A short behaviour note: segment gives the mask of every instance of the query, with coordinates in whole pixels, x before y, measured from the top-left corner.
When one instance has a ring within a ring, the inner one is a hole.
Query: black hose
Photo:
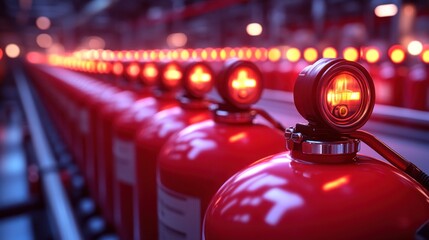
[[[251,109],[253,110],[257,112],[257,113],[265,119],[276,128],[284,132],[286,131],[286,129],[281,123],[276,120],[264,110],[260,109]]]
[[[354,132],[347,135],[350,137],[360,139],[388,161],[393,165],[407,174],[418,182],[425,188],[429,191],[429,176],[420,169],[415,165],[407,160],[402,156],[373,135],[367,132],[360,130]]]

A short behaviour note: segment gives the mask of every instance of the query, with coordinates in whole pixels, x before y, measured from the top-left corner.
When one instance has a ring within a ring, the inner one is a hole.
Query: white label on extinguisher
[[[89,133],[89,114],[87,110],[85,109],[81,109],[79,115],[79,122],[81,133],[83,133],[85,134]]]
[[[115,163],[115,168],[116,178],[120,181],[131,184],[135,184],[135,144],[131,141],[125,141],[114,137],[113,146],[113,152]]]
[[[162,240],[197,240],[201,238],[200,207],[201,209],[200,199],[175,192],[165,187],[158,183],[158,217],[159,239]]]

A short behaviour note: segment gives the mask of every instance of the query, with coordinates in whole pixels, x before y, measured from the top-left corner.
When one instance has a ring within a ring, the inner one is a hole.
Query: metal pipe
[[[34,146],[36,158],[37,162],[42,174],[41,178],[49,212],[54,221],[53,220],[56,237],[55,235],[55,239],[72,240],[82,239],[82,236],[80,232],[69,202],[57,171],[43,171],[46,169],[51,169],[56,166],[56,161],[52,152],[48,144],[47,138],[42,126],[39,114],[36,109],[33,96],[30,89],[27,79],[22,70],[18,65],[13,68],[13,73],[20,98],[28,124]]]

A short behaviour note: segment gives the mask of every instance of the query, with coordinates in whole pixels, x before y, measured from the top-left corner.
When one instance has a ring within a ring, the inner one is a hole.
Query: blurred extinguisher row
[[[229,59],[221,64],[201,61],[140,61],[114,56],[106,60],[69,59],[61,64],[49,64],[27,64],[27,69],[56,127],[66,143],[85,181],[87,195],[95,204],[93,212],[87,213],[88,218],[99,214],[106,224],[99,234],[114,232],[121,239],[282,239],[286,238],[299,239],[327,238],[331,239],[394,238],[414,238],[429,218],[428,177],[419,169],[371,135],[359,130],[370,117],[376,98],[377,87],[392,83],[385,80],[373,83],[372,75],[382,71],[371,64],[366,65],[370,72],[357,62],[336,58],[313,59],[314,51],[305,54],[312,64],[304,68],[304,62],[297,59],[293,66],[286,67],[295,71],[281,80],[294,82],[286,87],[294,93],[294,101],[299,113],[309,122],[286,129],[266,112],[251,106],[260,100],[264,87],[264,73],[252,61]],[[382,155],[390,164],[358,154],[362,141]]]

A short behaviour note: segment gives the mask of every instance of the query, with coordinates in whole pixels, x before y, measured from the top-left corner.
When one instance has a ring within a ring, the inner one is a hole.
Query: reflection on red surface
[[[344,176],[339,178],[338,178],[332,181],[325,183],[322,188],[325,191],[329,191],[340,187],[348,183],[349,181],[349,176]]]

